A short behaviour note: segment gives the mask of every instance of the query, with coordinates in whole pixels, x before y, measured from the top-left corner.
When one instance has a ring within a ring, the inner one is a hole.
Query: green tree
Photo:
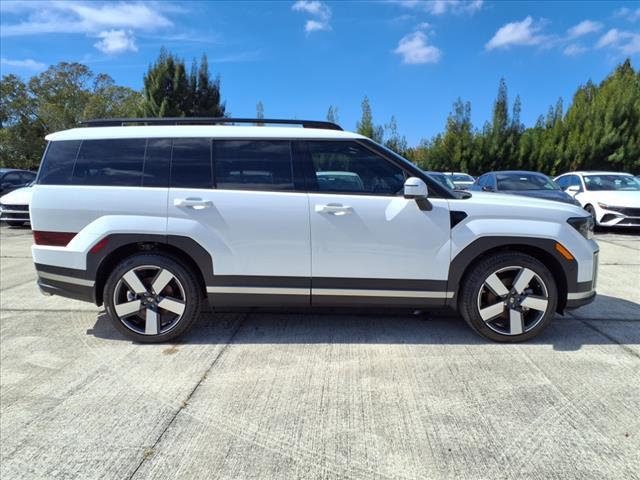
[[[385,125],[385,130],[387,133],[387,139],[384,143],[386,147],[403,156],[406,151],[407,151],[408,147],[407,141],[405,136],[401,136],[398,130],[397,123],[395,116],[392,116],[389,124]]]
[[[367,137],[379,143],[382,143],[384,131],[383,127],[374,125],[371,107],[367,96],[364,96],[362,103],[362,115],[361,120],[357,123],[356,128],[357,133]]]
[[[141,96],[129,88],[116,86],[108,75],[95,75],[87,66],[77,63],[62,62],[33,77],[26,82],[13,75],[4,76],[0,82],[1,96],[0,165],[14,167],[37,168],[45,145],[44,137],[47,133],[75,127],[81,121],[86,119],[134,115]]]
[[[339,121],[338,108],[331,105],[330,104],[326,117],[327,121],[337,124],[339,124]]]

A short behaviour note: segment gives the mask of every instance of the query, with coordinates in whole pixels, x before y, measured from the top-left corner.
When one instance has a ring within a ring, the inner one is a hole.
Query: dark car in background
[[[579,206],[580,204],[573,197],[562,190],[555,182],[545,175],[539,172],[523,171],[497,171],[486,173],[480,176],[470,188],[470,190],[479,190],[489,192],[496,192],[533,197],[536,198],[552,200]]]
[[[0,168],[0,196],[4,195],[15,189],[24,187],[34,181],[37,173],[26,170],[14,169]]]

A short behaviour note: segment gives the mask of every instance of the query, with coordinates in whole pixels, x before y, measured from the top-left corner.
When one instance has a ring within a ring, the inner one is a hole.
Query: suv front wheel
[[[528,340],[536,336],[551,322],[556,310],[558,299],[556,283],[549,269],[537,259],[525,254],[515,252],[492,254],[474,266],[465,279],[459,301],[459,310],[466,321],[476,332],[489,339],[502,342],[516,342]]]
[[[123,260],[113,271],[106,282],[104,290],[104,299],[106,310],[115,327],[127,337],[138,342],[157,343],[168,341],[176,338],[189,329],[199,316],[201,296],[196,278],[192,271],[171,257],[159,254],[138,254]]]

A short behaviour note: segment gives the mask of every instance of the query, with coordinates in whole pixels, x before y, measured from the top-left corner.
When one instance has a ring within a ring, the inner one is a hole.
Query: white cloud
[[[130,51],[136,52],[138,50],[133,36],[131,31],[127,31],[120,29],[122,30],[112,30],[100,32],[97,36],[102,39],[93,45],[105,54],[111,55]]]
[[[610,48],[618,50],[621,53],[625,55],[631,55],[640,53],[640,34],[635,32],[621,31],[616,28],[611,29],[601,36],[596,45],[596,48]]]
[[[442,15],[446,13],[461,14],[472,14],[478,11],[482,8],[484,1],[482,0],[396,0],[395,2],[407,8],[419,9],[434,15]]]
[[[167,14],[182,11],[180,7],[171,3],[153,2],[142,3],[138,2],[103,3],[79,1],[63,1],[43,2],[35,1],[33,2],[3,2],[3,11],[12,14],[22,14],[26,17],[16,23],[2,23],[0,31],[0,36],[5,37],[50,34],[85,34],[93,37],[97,36],[104,39],[93,46],[104,52],[115,53],[126,51],[135,51],[134,32],[149,32],[174,26]],[[124,31],[120,34],[112,33],[115,31]]]
[[[568,46],[564,48],[563,53],[568,56],[576,56],[581,54],[589,50],[585,47],[579,44],[577,44],[573,43],[568,45]]]
[[[0,64],[12,67],[29,70],[37,71],[41,71],[47,68],[45,64],[31,59],[19,60],[10,60],[3,57],[0,60]]]
[[[586,35],[592,33],[598,32],[602,28],[602,24],[600,22],[596,22],[589,20],[585,20],[567,30],[567,34],[569,38],[575,38]]]
[[[537,33],[543,28],[538,24],[535,24],[531,16],[527,16],[523,21],[507,23],[500,28],[485,46],[488,51],[499,48],[508,48],[512,46],[527,46],[540,45],[550,38]]]
[[[614,17],[624,18],[629,21],[634,22],[640,19],[640,8],[633,10],[626,7],[622,7],[614,12]]]
[[[425,33],[418,31],[404,36],[399,42],[397,47],[394,52],[402,57],[403,63],[408,64],[416,64],[437,63],[441,58],[442,54],[441,50],[434,46],[428,44],[428,40]]]
[[[291,6],[292,10],[310,15],[315,18],[306,21],[305,26],[305,31],[309,33],[314,31],[331,30],[330,22],[332,15],[331,9],[325,4],[317,0],[298,0]]]

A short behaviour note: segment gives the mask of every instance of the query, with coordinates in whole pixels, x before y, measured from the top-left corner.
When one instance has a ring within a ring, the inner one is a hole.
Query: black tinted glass
[[[223,140],[214,142],[215,175],[217,188],[224,189],[279,190],[293,190],[293,180],[290,150],[290,141],[265,141]]]
[[[211,140],[204,138],[197,138],[193,139],[173,139],[173,150],[171,168],[171,186],[178,188],[211,188],[213,183],[212,178],[211,153]]]
[[[169,174],[172,143],[171,139],[148,139],[143,172],[143,186],[148,187],[168,187],[169,183]]]
[[[49,143],[47,150],[39,171],[38,183],[43,184],[63,185],[71,183],[71,177],[79,146],[81,141],[54,141]]]
[[[73,172],[73,184],[78,185],[123,186],[142,186],[142,172],[146,143],[146,139],[110,139],[108,140],[86,140],[82,142],[76,163]]]
[[[402,192],[405,179],[404,172],[401,168],[384,158],[354,142],[312,141],[307,142],[313,165],[317,184],[317,191],[326,192],[359,193],[383,195],[395,195]]]

